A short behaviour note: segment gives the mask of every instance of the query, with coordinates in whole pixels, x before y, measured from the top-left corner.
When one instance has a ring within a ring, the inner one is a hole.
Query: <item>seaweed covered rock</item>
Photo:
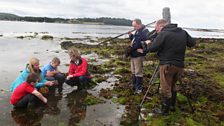
[[[53,40],[54,37],[50,35],[44,35],[40,38],[43,40]]]

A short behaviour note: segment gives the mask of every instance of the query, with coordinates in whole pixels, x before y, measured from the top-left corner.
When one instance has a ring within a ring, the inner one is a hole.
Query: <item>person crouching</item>
[[[60,66],[60,59],[56,57],[54,57],[51,61],[51,62],[45,65],[41,70],[46,80],[50,81],[54,81],[58,82],[55,84],[59,84],[57,85],[59,88],[59,92],[63,91],[62,90],[62,86],[65,80],[65,77],[63,73],[61,73],[58,69],[59,64]]]
[[[91,76],[87,69],[87,67],[88,63],[87,63],[86,59],[85,59],[81,57],[81,53],[77,49],[73,48],[68,51],[68,52],[70,59],[71,59],[69,68],[68,75],[65,82],[69,85],[71,86],[78,85],[78,89],[81,89],[88,85],[89,81],[90,83],[91,77]]]
[[[37,104],[40,100],[44,103],[46,104],[47,103],[47,99],[39,92],[34,88],[37,83],[40,79],[39,75],[35,73],[32,73],[28,75],[26,81],[21,84],[14,90],[10,99],[10,103],[16,108],[27,108],[28,104],[30,103]]]

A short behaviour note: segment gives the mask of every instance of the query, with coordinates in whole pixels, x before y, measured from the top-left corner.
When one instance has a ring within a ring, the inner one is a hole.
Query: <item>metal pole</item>
[[[114,37],[106,40],[102,42],[98,43],[98,45],[100,45],[104,43],[115,39],[129,33],[130,32],[132,32],[136,30],[134,29],[125,33],[120,34],[120,35]],[[150,23],[144,26],[149,26],[155,23],[157,21],[154,21]]]

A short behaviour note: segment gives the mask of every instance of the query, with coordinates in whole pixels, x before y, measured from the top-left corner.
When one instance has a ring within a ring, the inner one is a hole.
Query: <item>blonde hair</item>
[[[60,64],[60,59],[58,57],[54,57],[51,62],[53,63],[57,63]]]
[[[40,71],[38,71],[34,70],[34,66],[35,64],[39,64],[39,59],[38,59],[34,57],[32,57],[29,61],[28,65],[28,69],[30,72],[31,73],[40,73]]]
[[[75,48],[72,48],[68,50],[69,57],[70,56],[71,56],[75,58],[76,59],[77,59],[81,58],[81,54],[79,50]]]

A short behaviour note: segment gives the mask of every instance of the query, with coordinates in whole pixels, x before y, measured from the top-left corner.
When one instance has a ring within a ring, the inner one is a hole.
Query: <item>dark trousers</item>
[[[76,77],[70,78],[70,79],[65,81],[65,83],[66,83],[71,86],[75,86],[75,85],[79,87],[77,88],[83,88],[81,87],[87,86],[91,79],[89,78],[87,77],[89,76],[78,76],[80,77]]]
[[[65,80],[65,76],[63,74],[59,73],[54,76],[52,77],[46,77],[46,80],[51,81],[57,80],[59,84],[63,84]]]
[[[26,95],[21,99],[13,106],[16,108],[26,108],[27,107],[29,103],[36,104],[40,102],[40,101],[37,97],[32,94],[28,94]]]
[[[50,81],[54,81],[57,80],[58,82],[58,86],[57,84],[58,90],[58,92],[61,93],[62,92],[62,88],[63,84],[65,81],[65,76],[63,74],[59,73],[54,76],[52,77],[46,77],[46,80]],[[54,87],[49,88],[52,89],[54,89]]]

